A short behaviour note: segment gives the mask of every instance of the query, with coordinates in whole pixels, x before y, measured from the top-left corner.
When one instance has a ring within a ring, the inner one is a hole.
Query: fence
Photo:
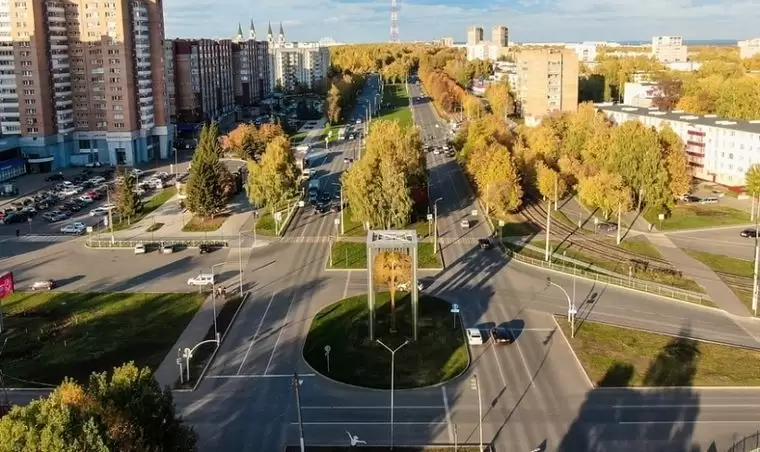
[[[229,247],[229,243],[227,240],[201,239],[161,238],[153,240],[123,240],[95,239],[90,238],[85,242],[87,247],[94,248],[133,248],[140,243],[148,248],[158,248],[161,243],[168,245],[186,248],[197,248],[201,245],[207,245],[215,247]]]
[[[756,452],[760,451],[760,431],[745,437],[733,444],[726,452]]]
[[[694,303],[712,305],[710,299],[706,296],[698,293],[666,286],[633,278],[627,278],[623,276],[613,276],[591,272],[572,266],[561,263],[550,262],[525,256],[514,252],[508,248],[505,248],[506,254],[511,258],[515,260],[539,267],[553,270],[593,280],[602,283],[641,291],[682,301]]]

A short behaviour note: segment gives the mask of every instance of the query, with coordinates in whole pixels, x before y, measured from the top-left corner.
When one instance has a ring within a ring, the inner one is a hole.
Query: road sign
[[[282,212],[276,212],[274,216],[275,220],[279,222],[280,221],[282,220]]]
[[[429,221],[433,220],[433,214],[427,214],[427,220]]]
[[[92,233],[93,231],[93,227],[91,226],[89,226],[86,228],[87,232],[88,233]]]
[[[665,219],[665,215],[662,213],[661,212],[658,216],[658,219],[661,221]]]
[[[334,223],[337,227],[340,223],[340,219],[339,218],[335,218],[334,221]]]
[[[27,222],[30,223],[32,222],[32,218],[31,217],[27,217]]]
[[[451,308],[451,313],[458,313],[460,312],[459,305],[457,304],[453,304]]]

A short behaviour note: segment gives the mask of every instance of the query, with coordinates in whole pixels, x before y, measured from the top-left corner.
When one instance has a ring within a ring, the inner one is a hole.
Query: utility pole
[[[108,216],[108,220],[111,236],[111,243],[113,244],[115,241],[114,233],[113,228],[113,219],[112,215],[113,207],[110,202],[110,195],[111,187],[107,186],[106,189],[107,196]]]
[[[616,242],[618,246],[621,242],[621,225],[622,207],[622,203],[623,202],[619,203],[618,212],[617,233],[617,238]]]
[[[558,191],[559,173],[557,173],[557,177],[555,179],[555,201],[554,210],[557,211],[558,209]]]
[[[345,226],[344,217],[344,206],[343,187],[341,183],[340,188],[340,217],[341,235],[345,235],[345,229],[344,224]]]
[[[550,261],[550,237],[551,215],[551,201],[549,198],[548,202],[547,211],[546,231],[545,254],[545,261]]]
[[[239,288],[240,296],[243,297],[243,271],[242,248],[242,232],[239,231],[238,235],[239,235],[238,247],[239,261]]]
[[[757,316],[758,302],[758,293],[760,288],[758,286],[758,276],[760,261],[760,244],[758,240],[758,234],[759,230],[758,226],[760,215],[755,215],[755,246],[754,263],[753,282],[753,286],[752,305],[753,315]]]
[[[299,433],[300,451],[305,452],[305,442],[303,428],[302,414],[300,394],[300,381],[297,373],[294,373],[293,380],[294,387],[297,405],[297,410],[299,429]]]

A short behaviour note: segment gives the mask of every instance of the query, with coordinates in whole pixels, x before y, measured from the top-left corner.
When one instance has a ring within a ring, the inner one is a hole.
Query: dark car
[[[317,212],[322,214],[326,213],[330,210],[330,206],[327,204],[321,204],[317,206],[316,209]]]
[[[204,254],[212,252],[215,248],[211,245],[209,244],[200,244],[199,246],[199,250],[200,254]]]
[[[62,174],[58,173],[59,174],[54,174],[49,176],[45,178],[45,181],[52,182],[60,182],[66,179],[64,177]]]
[[[509,344],[513,343],[515,339],[514,334],[510,329],[503,327],[495,327],[490,330],[490,334],[491,338],[495,344]]]
[[[490,239],[486,238],[482,238],[477,240],[480,248],[485,250],[493,248],[493,244]]]
[[[740,235],[741,237],[750,238],[755,238],[757,237],[757,233],[756,229],[746,229],[742,231],[741,230]]]

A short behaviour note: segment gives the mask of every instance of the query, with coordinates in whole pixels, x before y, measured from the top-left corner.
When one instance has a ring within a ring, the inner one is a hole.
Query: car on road
[[[74,222],[61,227],[60,232],[66,234],[72,234],[77,235],[81,234],[86,230],[86,226],[82,223],[78,222]]]
[[[461,228],[466,229],[470,228],[470,220],[468,219],[464,219],[460,221],[460,226]]]
[[[31,291],[44,290],[51,290],[56,287],[55,286],[55,281],[51,279],[47,280],[45,280],[35,281],[30,287]]]
[[[90,216],[103,216],[108,214],[110,209],[103,207],[98,207],[96,208],[91,210],[89,213]]]
[[[441,153],[441,149],[439,148],[434,148],[433,153],[435,155],[440,155]]]
[[[509,344],[513,343],[515,339],[513,331],[511,329],[504,327],[495,327],[490,330],[490,336],[494,343],[495,344]]]
[[[212,245],[208,244],[200,244],[199,247],[199,253],[202,254],[206,254],[212,252],[216,248]]]
[[[213,274],[205,274],[201,273],[201,274],[187,280],[187,284],[191,286],[205,286],[214,284],[215,278]]]
[[[162,242],[159,247],[159,252],[162,254],[172,254],[175,250],[175,248],[173,244],[166,243]]]
[[[493,245],[492,241],[488,238],[481,238],[479,239],[478,240],[478,244],[480,248],[485,250],[492,249]]]
[[[344,157],[343,161],[345,164],[349,164],[353,162],[353,159],[348,157]]]
[[[470,345],[483,345],[484,342],[482,332],[477,328],[469,328],[465,330],[469,346]]]
[[[757,233],[756,229],[752,228],[754,229],[746,229],[741,231],[740,234],[741,237],[750,238],[755,238],[757,237]]]
[[[59,182],[65,180],[63,174],[59,173],[58,174],[54,174],[49,176],[45,178],[45,181],[52,182]]]

